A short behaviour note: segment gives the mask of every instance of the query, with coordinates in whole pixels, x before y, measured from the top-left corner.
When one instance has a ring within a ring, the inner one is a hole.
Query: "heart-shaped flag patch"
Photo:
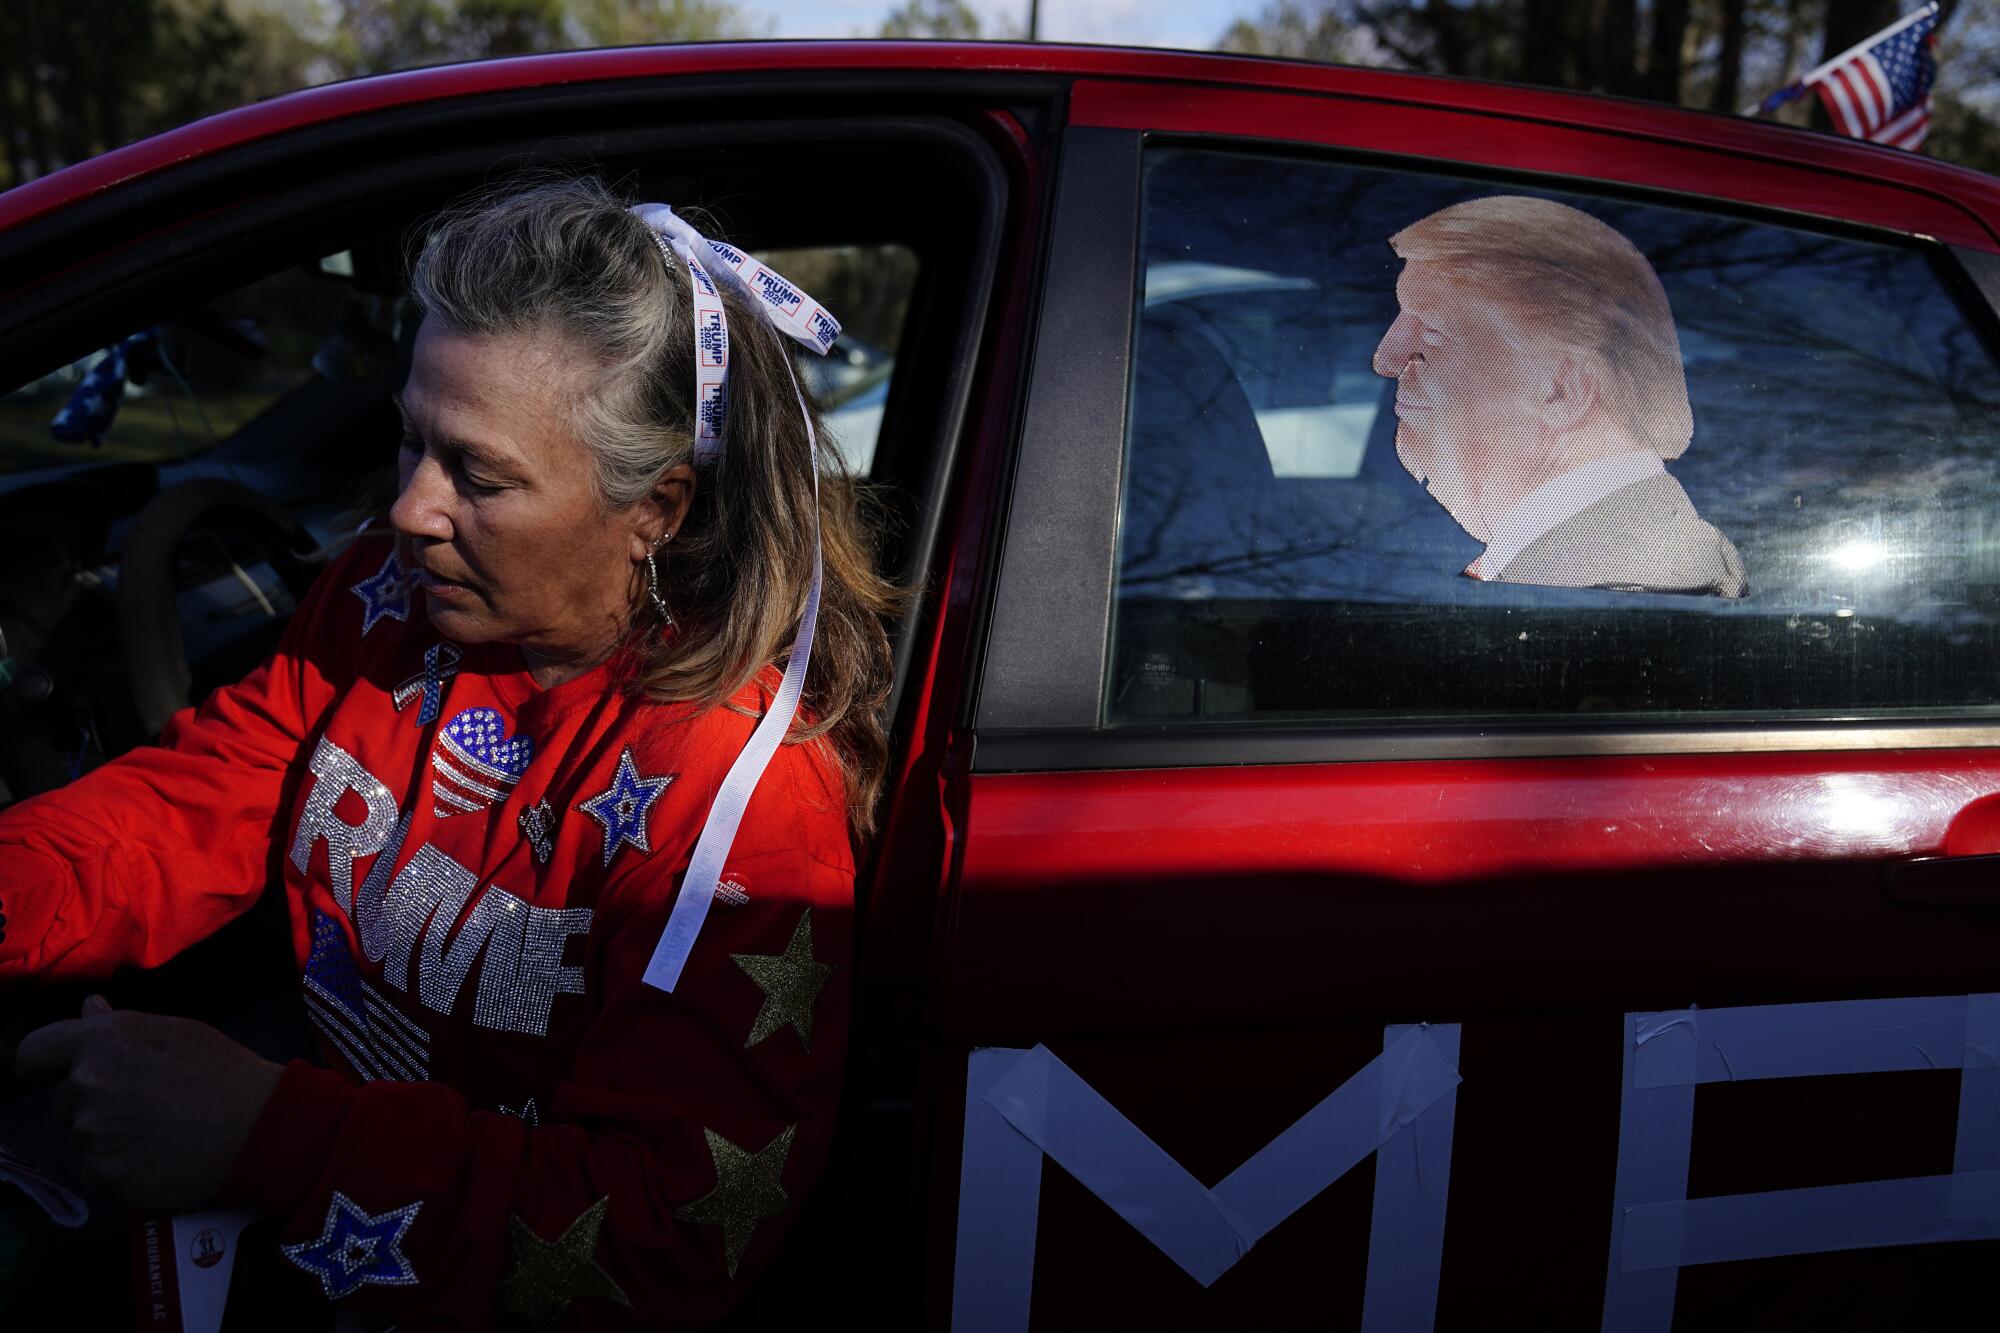
[[[534,746],[531,737],[507,734],[505,718],[496,710],[478,706],[455,714],[441,731],[432,754],[434,807],[438,817],[475,811],[504,800],[533,760]]]

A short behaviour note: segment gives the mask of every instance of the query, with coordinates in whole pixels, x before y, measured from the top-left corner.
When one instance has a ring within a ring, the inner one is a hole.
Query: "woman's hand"
[[[21,1041],[16,1056],[16,1076],[22,1083],[57,1083],[57,1107],[75,1136],[88,1184],[109,1190],[131,1206],[151,1212],[184,1212],[207,1205],[220,1187],[283,1071],[204,1023],[181,1018],[115,1011],[98,995],[85,1000],[82,1017],[39,1028]]]

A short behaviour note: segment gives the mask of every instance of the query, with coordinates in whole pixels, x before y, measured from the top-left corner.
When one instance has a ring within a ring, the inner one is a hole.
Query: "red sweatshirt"
[[[695,952],[671,995],[641,983],[711,801],[769,694],[747,689],[731,710],[645,703],[616,687],[617,663],[544,691],[508,645],[449,645],[429,626],[382,538],[363,538],[317,582],[269,663],[171,722],[159,747],[140,750],[0,816],[1,977],[77,977],[160,963],[238,914],[282,874],[306,1002],[332,1067],[289,1065],[219,1199],[287,1218],[285,1255],[332,1297],[394,1314],[406,1326],[661,1327],[705,1323],[731,1306],[822,1163],[833,1121],[848,1012],[853,869],[840,776],[819,745],[784,745],[753,796]]]

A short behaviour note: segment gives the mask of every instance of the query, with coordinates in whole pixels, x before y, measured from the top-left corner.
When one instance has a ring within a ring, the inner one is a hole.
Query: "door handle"
[[[1929,857],[1889,863],[1885,869],[1885,892],[1891,900],[1903,905],[1959,907],[2000,906],[2000,854]]]

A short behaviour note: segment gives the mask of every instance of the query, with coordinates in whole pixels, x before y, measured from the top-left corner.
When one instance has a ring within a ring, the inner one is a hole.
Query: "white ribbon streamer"
[[[783,332],[823,356],[829,352],[840,331],[840,325],[820,304],[767,266],[725,244],[711,240],[706,243],[715,255],[720,257],[746,290],[763,300],[776,316],[771,322]]]
[[[729,359],[729,339],[727,323],[719,291],[692,251],[684,256],[691,282],[695,320],[695,357],[697,394],[695,408],[696,431],[695,456],[700,461],[720,455],[727,426],[727,374]]]
[[[813,488],[814,564],[806,601],[780,689],[721,784],[698,838],[679,894],[644,974],[645,984],[673,992],[703,925],[749,800],[788,732],[802,696],[821,599],[822,583],[817,442],[811,416],[787,357],[785,364],[807,432]],[[726,245],[706,239],[664,205],[646,203],[631,210],[652,228],[665,253],[679,257],[689,269],[696,317],[697,459],[719,455],[726,434],[728,343],[727,321],[717,287],[698,256],[705,253],[722,261],[716,272],[743,289],[772,326],[822,355],[830,349],[841,327],[818,303],[764,265]]]
[[[840,324],[817,301],[760,261],[726,244],[706,238],[665,204],[650,203],[633,206],[632,210],[678,254],[720,259],[725,279],[762,302],[772,325],[822,356],[829,352],[840,331]]]

